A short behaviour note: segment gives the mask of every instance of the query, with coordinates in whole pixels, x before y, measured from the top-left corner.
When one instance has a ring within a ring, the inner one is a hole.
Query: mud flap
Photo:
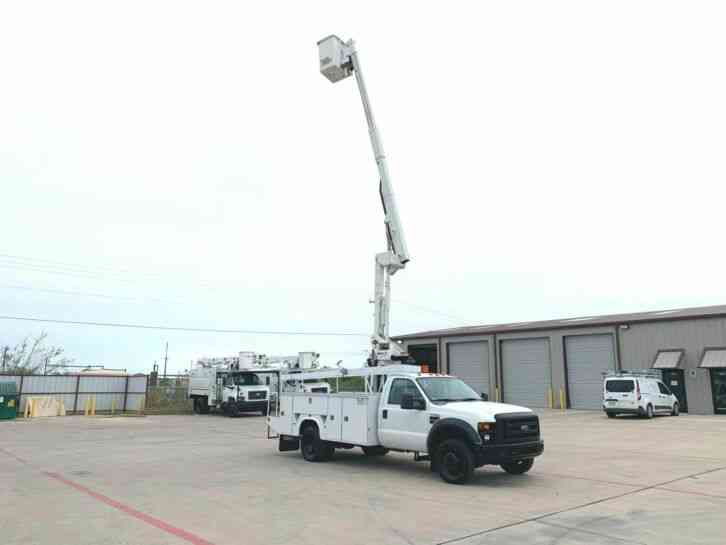
[[[300,449],[300,441],[299,437],[280,435],[279,440],[279,452],[295,451]]]

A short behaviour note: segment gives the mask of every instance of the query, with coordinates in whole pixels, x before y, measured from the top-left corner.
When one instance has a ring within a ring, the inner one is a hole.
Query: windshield
[[[226,381],[226,385],[229,386],[239,385],[240,386],[257,386],[262,384],[260,379],[257,375],[248,373],[246,374],[237,374],[228,376]]]
[[[476,401],[481,400],[481,396],[465,383],[458,378],[450,377],[427,377],[417,379],[418,383],[424,391],[427,397],[433,402]]]
[[[607,392],[625,393],[634,391],[634,380],[608,380],[605,384],[605,388]]]

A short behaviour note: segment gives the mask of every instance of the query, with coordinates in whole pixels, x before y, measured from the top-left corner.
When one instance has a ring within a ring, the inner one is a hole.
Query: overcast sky
[[[385,249],[376,170],[354,79],[333,85],[319,74],[316,41],[331,33],[355,39],[384,143],[411,255],[409,266],[393,278],[392,332],[726,303],[724,236],[724,196],[726,128],[726,12],[722,2],[357,2],[145,2],[4,2],[0,8],[0,315],[206,328],[360,333],[358,337],[215,334],[60,325],[0,320],[0,342],[10,344],[43,330],[79,362],[147,371],[169,342],[169,369],[178,372],[196,357],[252,350],[275,355],[318,350],[325,361],[359,365],[370,333],[374,254]]]

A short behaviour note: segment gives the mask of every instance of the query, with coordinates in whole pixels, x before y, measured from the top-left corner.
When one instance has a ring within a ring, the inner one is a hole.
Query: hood
[[[531,413],[531,409],[525,407],[501,403],[478,401],[469,401],[465,402],[452,402],[440,405],[431,404],[429,411],[438,413],[443,416],[465,416],[481,418],[494,418],[495,415],[502,414],[522,412]]]

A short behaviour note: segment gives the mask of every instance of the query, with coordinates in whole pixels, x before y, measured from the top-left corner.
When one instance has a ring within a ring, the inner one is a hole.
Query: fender
[[[297,427],[297,435],[299,436],[303,435],[301,434],[302,428],[306,423],[311,422],[316,424],[319,432],[323,430],[322,424],[317,416],[307,416],[302,419]]]
[[[482,444],[482,439],[470,424],[463,420],[456,418],[445,418],[437,421],[430,429],[427,440],[427,453],[433,454],[433,445],[437,442],[439,437],[449,435],[457,437],[464,437],[470,444],[478,446]]]

